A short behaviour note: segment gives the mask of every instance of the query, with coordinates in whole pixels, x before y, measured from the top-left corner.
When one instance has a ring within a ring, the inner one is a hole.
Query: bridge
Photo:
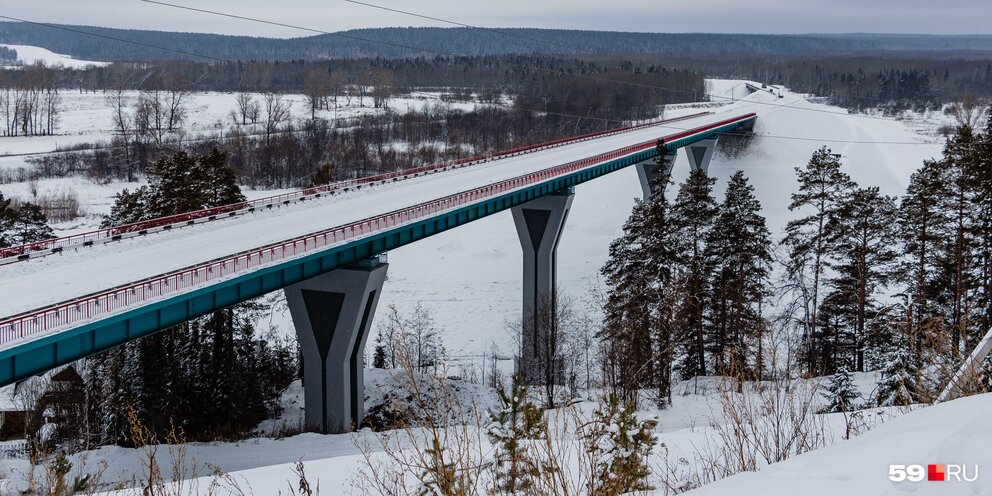
[[[691,166],[706,171],[719,135],[753,127],[757,114],[734,112],[706,112],[545,143],[504,152],[319,187],[293,193],[1,250],[0,260],[0,385],[7,385],[273,291],[284,290],[303,353],[307,427],[325,432],[343,432],[360,423],[364,415],[362,387],[364,348],[388,266],[386,252],[504,210],[511,210],[523,252],[523,333],[518,370],[534,381],[542,367],[538,324],[528,333],[527,319],[536,319],[541,302],[555,301],[556,251],[576,185],[626,167],[636,166],[645,198],[661,183],[655,179],[669,173],[678,148],[686,148]]]

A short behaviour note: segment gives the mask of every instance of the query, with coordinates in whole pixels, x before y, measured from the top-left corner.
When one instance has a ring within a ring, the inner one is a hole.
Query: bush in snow
[[[529,454],[525,444],[526,440],[540,438],[546,428],[542,409],[529,401],[527,388],[519,374],[513,374],[510,392],[502,385],[497,386],[499,407],[489,412],[490,422],[486,429],[487,435],[495,447],[496,451],[494,463],[494,480],[497,491],[515,495],[520,491],[527,491],[533,488],[533,479],[540,475],[540,464]]]
[[[822,413],[845,412],[851,410],[854,406],[854,402],[860,395],[857,387],[853,384],[851,375],[844,367],[835,374],[831,376],[825,390],[820,393],[830,403],[820,411]]]
[[[647,421],[641,422],[635,417],[635,409],[631,403],[622,403],[616,395],[610,395],[596,410],[583,435],[588,453],[598,460],[594,479],[589,493],[607,496],[652,489],[647,481],[650,471],[646,461],[655,446],[657,439],[652,433],[655,423]]]

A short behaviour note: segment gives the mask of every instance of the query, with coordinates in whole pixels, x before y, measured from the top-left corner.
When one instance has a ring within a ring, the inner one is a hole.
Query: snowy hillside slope
[[[109,64],[106,62],[99,62],[74,59],[68,55],[58,54],[44,48],[27,45],[22,45],[2,44],[1,46],[16,50],[17,54],[17,61],[25,65],[31,65],[39,62],[51,67],[60,66],[76,69],[83,68],[90,66],[104,66]]]
[[[693,496],[726,495],[755,496],[849,496],[872,495],[878,496],[907,494],[953,496],[958,495],[992,495],[992,477],[988,473],[992,465],[992,393],[956,400],[917,410],[885,423],[862,435],[767,467],[757,472],[739,474],[686,493]],[[893,482],[888,479],[889,464],[967,464],[969,479],[974,474],[973,468],[977,463],[979,479],[974,482],[948,480],[943,482]]]

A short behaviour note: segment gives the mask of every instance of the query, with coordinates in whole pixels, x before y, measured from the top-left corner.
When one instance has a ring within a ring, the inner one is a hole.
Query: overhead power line
[[[207,55],[200,54],[193,52],[150,44],[101,34],[84,31],[60,25],[38,22],[10,16],[6,15],[0,15],[0,18],[65,31],[124,43],[149,48],[200,58],[222,62],[230,62],[227,60]]]
[[[238,15],[190,7],[153,0],[140,0],[144,2],[210,14],[264,23],[342,37],[364,42],[375,43],[454,56],[456,55],[425,48],[342,34]],[[1,14],[1,18],[123,43],[221,62],[235,62],[230,60],[197,53],[80,30],[60,25],[29,20]],[[857,144],[926,145],[931,143],[919,142],[834,140],[805,137],[787,136],[768,134],[755,134],[765,138]],[[626,124],[623,120],[526,108],[515,105],[495,103],[494,106],[515,110],[578,119],[587,119],[607,123]],[[59,154],[120,149],[124,145],[110,145],[108,146],[77,148],[39,152],[3,154],[0,158],[41,156]],[[261,136],[260,132],[178,140],[178,144],[218,141],[223,141]],[[687,92],[688,91],[571,73],[563,73],[608,82]],[[421,16],[435,20],[493,32],[502,35],[512,35],[502,31],[470,25],[428,16]],[[354,3],[410,15],[420,16],[414,13],[353,0],[345,0]],[[307,132],[303,129],[277,131],[271,134],[293,134]],[[688,129],[671,126],[662,125],[658,127],[681,131]],[[528,37],[522,38],[541,43],[552,43],[544,40]],[[738,99],[731,100],[760,105],[765,102],[755,102]],[[794,106],[775,105],[805,110],[820,110]],[[827,112],[842,115],[853,115],[837,112]]]
[[[580,51],[588,53],[593,53],[588,49],[584,49],[551,41],[511,32],[468,24],[446,19],[388,7],[377,5],[356,0],[344,0],[347,2],[379,9],[383,10],[440,22],[457,26],[469,28],[493,33],[504,36],[516,38],[566,49],[570,51]]]

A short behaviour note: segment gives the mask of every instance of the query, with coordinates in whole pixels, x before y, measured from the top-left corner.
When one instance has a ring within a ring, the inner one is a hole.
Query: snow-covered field
[[[58,54],[50,51],[44,48],[34,46],[24,45],[0,44],[0,45],[17,51],[17,62],[22,65],[28,65],[40,63],[50,67],[62,66],[63,67],[76,69],[91,66],[104,66],[108,64],[107,62],[98,62],[74,59],[68,55]]]

